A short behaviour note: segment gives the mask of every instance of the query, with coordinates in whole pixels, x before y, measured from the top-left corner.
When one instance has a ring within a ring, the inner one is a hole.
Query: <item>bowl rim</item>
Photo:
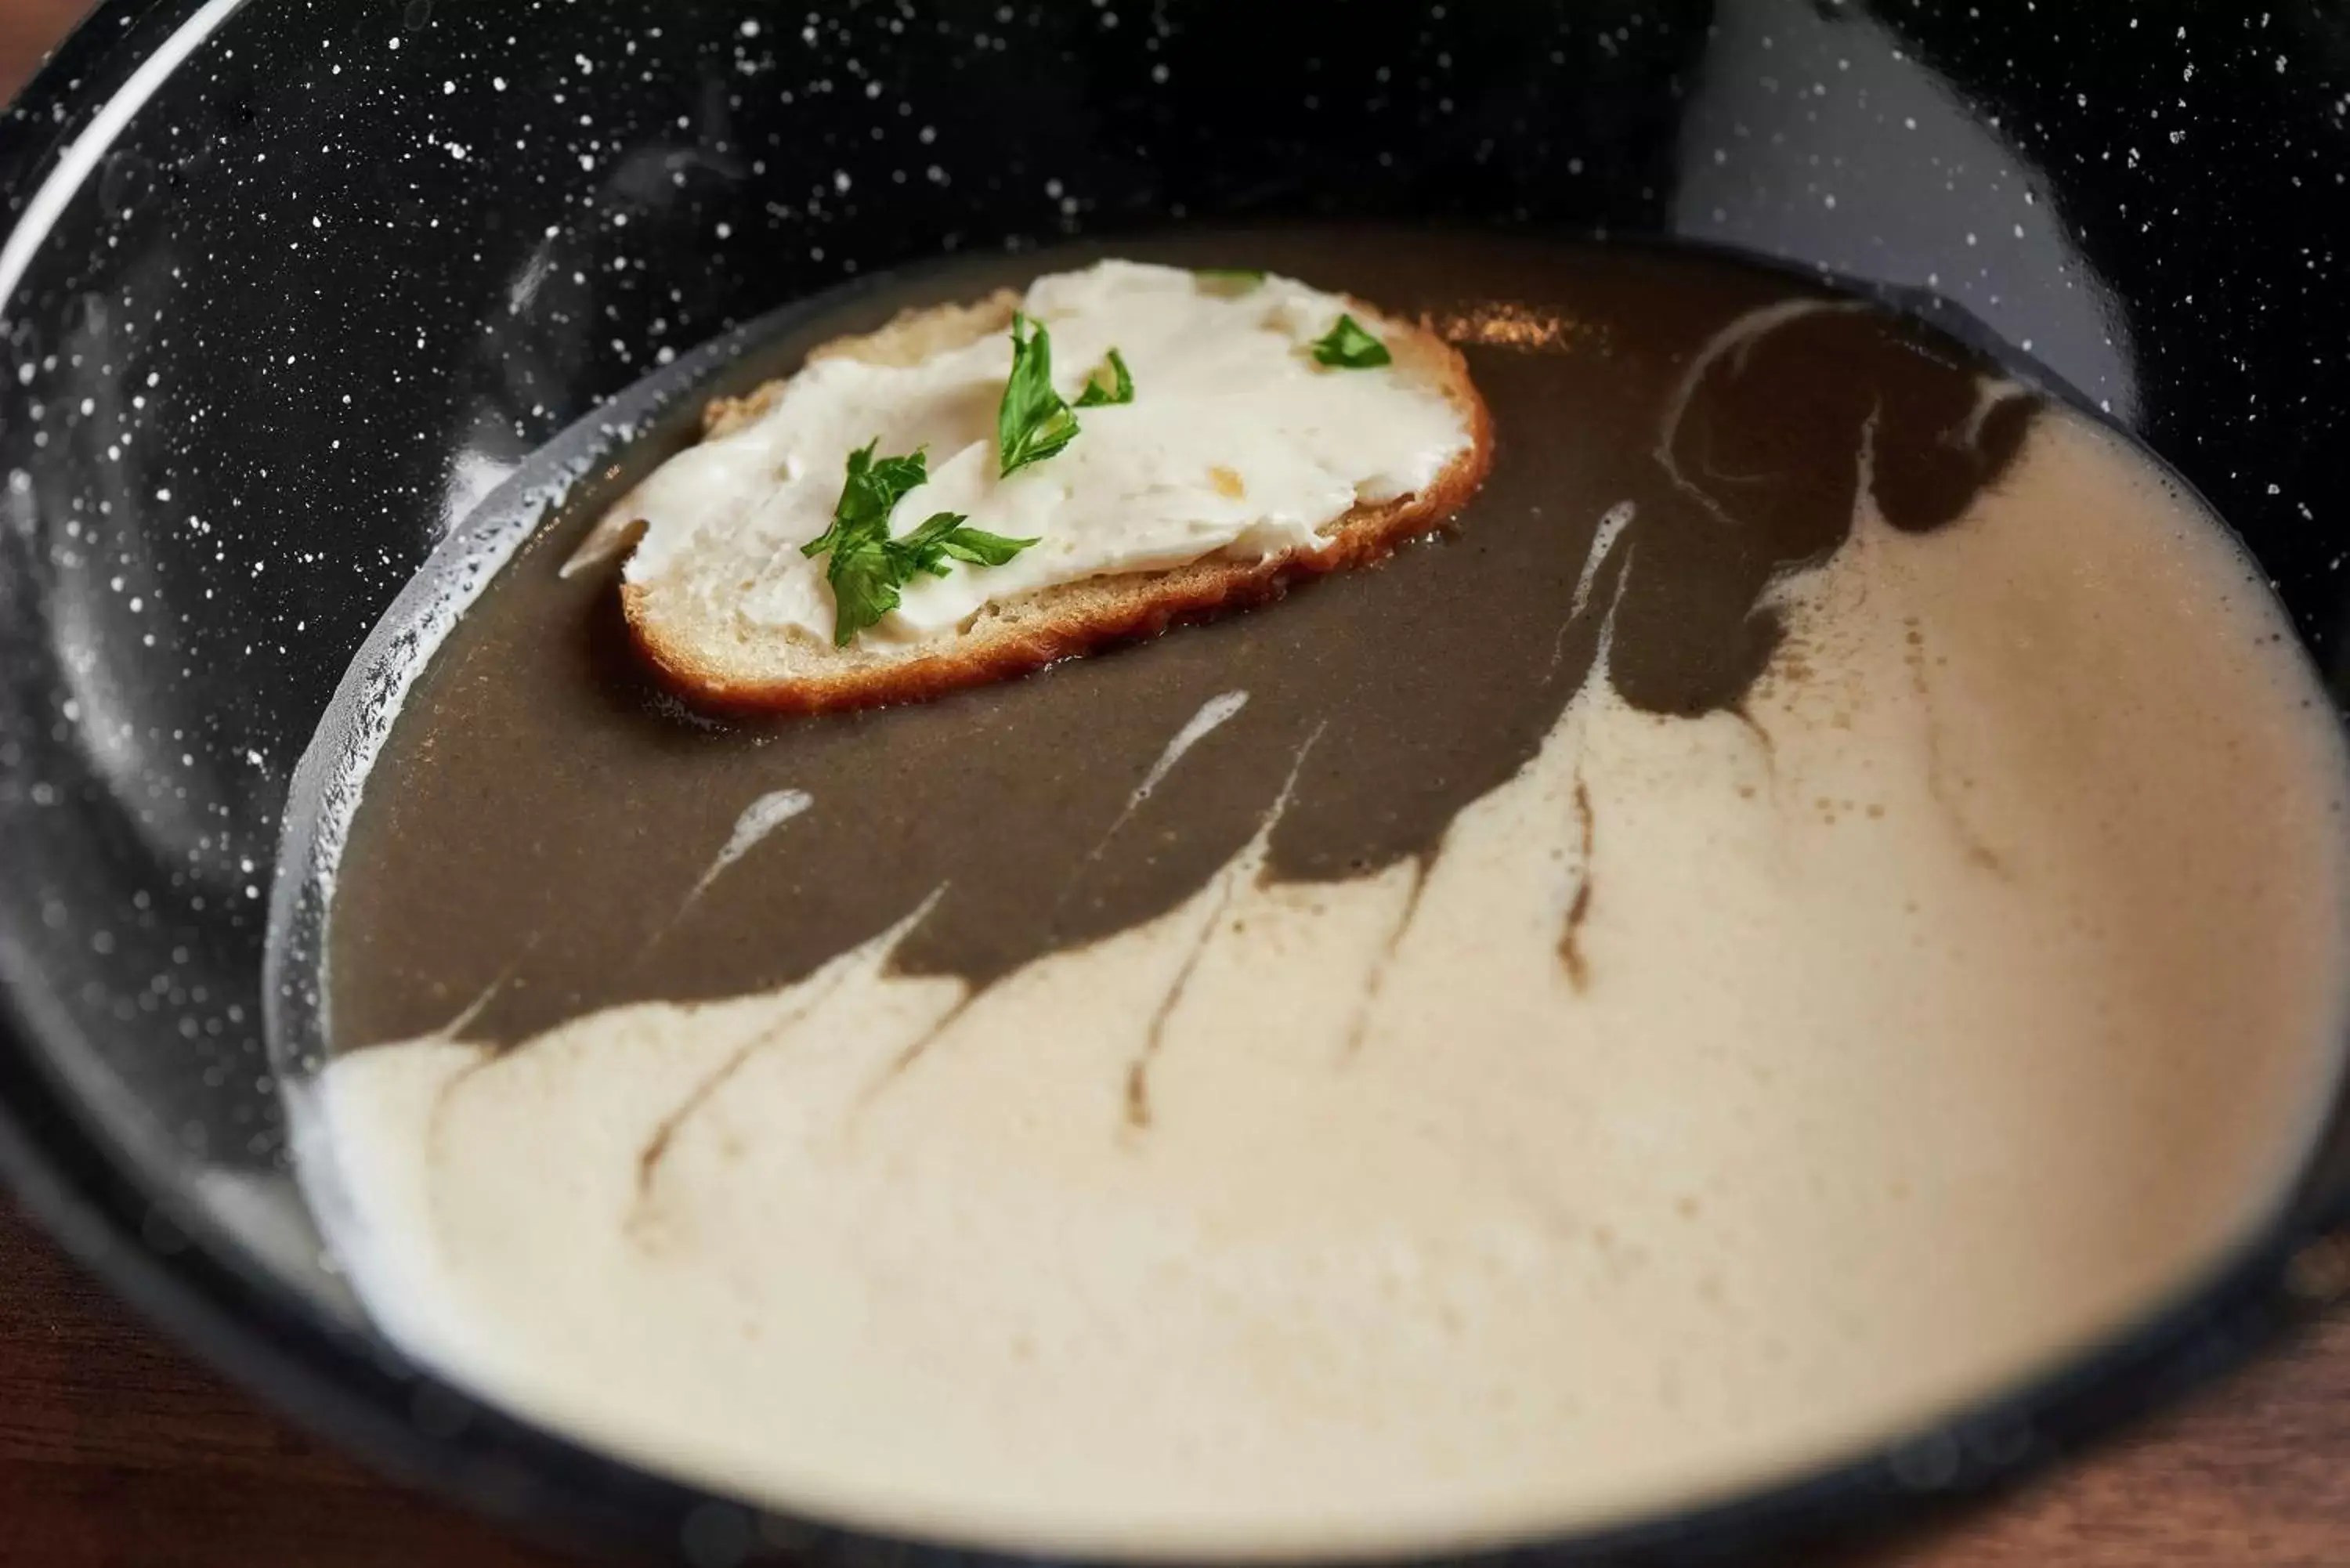
[[[373,1329],[332,1323],[174,1193],[153,1185],[86,1109],[45,1048],[28,1001],[35,988],[0,965],[0,1181],[71,1255],[152,1325],[265,1405],[399,1482],[430,1490],[532,1537],[597,1554],[626,1552],[701,1563],[746,1561],[777,1549],[811,1556],[913,1552],[973,1568],[1024,1568],[1036,1555],[808,1519],[682,1482],[611,1457],[484,1403],[412,1359]],[[1753,1487],[1585,1529],[1425,1555],[1345,1554],[1317,1562],[1507,1562],[1565,1568],[1610,1563],[1718,1563],[1731,1547],[1770,1557],[1919,1521],[1961,1501],[2013,1485],[2103,1440],[2124,1424],[2209,1382],[2319,1314],[2341,1292],[2340,1269],[2310,1267],[2314,1251],[2350,1250],[2350,1190],[2308,1191],[2314,1154],[2279,1212],[2184,1286],[2116,1330],[1924,1426]],[[100,0],[0,116],[0,191],[33,192],[0,216],[0,251],[27,255],[26,222],[88,135],[118,133],[151,89],[245,0]],[[109,130],[99,122],[123,99],[134,100]],[[1122,1555],[1101,1561],[1172,1563],[1180,1558]]]

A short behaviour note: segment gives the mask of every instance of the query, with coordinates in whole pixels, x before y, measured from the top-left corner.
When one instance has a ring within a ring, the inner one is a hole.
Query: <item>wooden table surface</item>
[[[556,1559],[514,1542],[448,1508],[390,1487],[264,1411],[131,1319],[0,1197],[0,1566],[40,1568],[553,1568]],[[2350,1320],[2342,1321],[2218,1388],[2101,1456],[1926,1538],[1842,1555],[1830,1568],[2334,1568],[2350,1563]],[[0,0],[0,99],[6,98],[80,8],[80,0]]]

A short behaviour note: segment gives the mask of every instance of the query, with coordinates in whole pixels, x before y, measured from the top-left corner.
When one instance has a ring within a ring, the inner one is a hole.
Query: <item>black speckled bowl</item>
[[[2141,436],[2210,496],[2266,565],[2316,658],[2336,670],[2350,587],[2350,320],[2338,294],[2350,165],[2350,19],[2324,0],[2099,6],[1907,0],[1648,0],[1313,8],[1144,0],[856,7],[815,23],[805,7],[114,0],[71,39],[0,128],[0,1165],[78,1252],[163,1324],[289,1410],[391,1469],[570,1540],[709,1565],[779,1552],[855,1559],[898,1545],[763,1515],[596,1457],[472,1404],[384,1345],[328,1272],[288,1176],[260,992],[267,890],[291,770],[355,649],[432,545],[529,455],[660,362],[741,321],[856,275],[935,254],[1215,215],[1414,216],[1702,238],[1950,297]],[[2289,1212],[2201,1289],[2059,1376],[1814,1478],[1722,1507],[1527,1549],[1556,1562],[1703,1563],[1900,1516],[2019,1473],[2225,1364],[2349,1282],[2350,1123],[2338,1111]]]

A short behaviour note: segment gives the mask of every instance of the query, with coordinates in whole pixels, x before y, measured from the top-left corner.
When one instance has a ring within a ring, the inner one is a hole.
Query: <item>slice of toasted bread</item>
[[[1400,373],[1437,390],[1461,413],[1470,435],[1467,446],[1429,485],[1392,501],[1357,505],[1320,529],[1321,544],[1243,561],[1215,556],[1170,569],[1094,576],[989,603],[953,634],[908,643],[860,639],[847,646],[746,625],[670,576],[622,584],[623,607],[635,642],[668,686],[696,706],[724,711],[812,713],[919,701],[1021,674],[1113,643],[1153,636],[1170,627],[1277,598],[1295,579],[1378,561],[1407,539],[1448,523],[1482,484],[1492,463],[1492,421],[1458,351],[1432,333],[1348,298],[1353,315],[1386,343]],[[1003,290],[982,302],[905,313],[873,334],[839,338],[811,352],[809,361],[841,357],[904,367],[1008,328],[1020,296]],[[777,379],[737,399],[715,399],[704,410],[704,439],[726,435],[764,416],[786,383]],[[625,497],[598,532],[630,528]]]

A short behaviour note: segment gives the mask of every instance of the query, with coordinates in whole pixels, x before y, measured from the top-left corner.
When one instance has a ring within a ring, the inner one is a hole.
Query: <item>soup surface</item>
[[[844,717],[723,724],[690,714],[647,682],[619,628],[612,569],[559,571],[603,504],[687,439],[691,397],[548,519],[428,657],[369,776],[333,874],[327,1002],[335,1061],[296,1096],[306,1180],[369,1310],[409,1348],[510,1407],[659,1469],[827,1517],[1000,1544],[1122,1552],[1296,1553],[1498,1540],[1724,1491],[1840,1456],[2041,1367],[2189,1282],[2280,1199],[2337,1077],[2345,937],[2344,755],[2335,716],[2263,584],[2228,535],[2147,458],[1918,321],[1717,254],[1486,236],[1311,227],[1121,245],[1138,259],[1270,267],[1426,320],[1464,349],[1498,431],[1493,475],[1450,534],[1251,613],[933,703]],[[757,346],[728,385],[790,370],[815,342],[1098,256],[1100,250],[964,261],[842,296]]]

